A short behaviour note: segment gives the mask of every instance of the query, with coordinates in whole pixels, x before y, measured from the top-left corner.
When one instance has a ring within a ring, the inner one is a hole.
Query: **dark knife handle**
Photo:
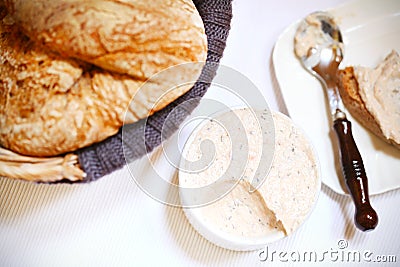
[[[346,184],[355,204],[355,223],[358,228],[363,231],[373,230],[378,225],[378,218],[377,214],[370,204],[368,192],[368,181],[362,159],[352,134],[351,126],[351,122],[346,119],[346,117],[334,119],[334,128],[339,142],[341,158],[342,168]]]

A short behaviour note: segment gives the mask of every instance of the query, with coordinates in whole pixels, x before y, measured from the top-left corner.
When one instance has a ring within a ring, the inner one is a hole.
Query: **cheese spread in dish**
[[[273,117],[275,122],[275,151],[273,163],[267,179],[260,188],[259,191],[263,197],[268,208],[273,211],[278,221],[282,223],[284,230],[287,235],[293,232],[304,222],[314,205],[320,185],[320,178],[318,162],[317,158],[310,142],[302,130],[295,125],[289,118],[279,113],[275,113]]]
[[[360,95],[364,103],[366,108],[375,119],[380,127],[384,136],[388,139],[394,140],[396,143],[400,143],[400,59],[399,55],[396,51],[392,51],[375,69],[360,66],[354,67],[354,73],[358,83]]]
[[[233,189],[213,203],[199,207],[194,208],[200,215],[203,224],[208,228],[233,236],[247,238],[281,234],[281,236],[291,234],[304,221],[314,205],[320,184],[318,167],[316,158],[309,142],[302,132],[285,116],[279,113],[273,113],[275,128],[275,156],[269,173],[262,185],[256,190],[251,186],[251,182],[256,176],[257,164],[263,164],[260,159],[262,145],[261,131],[257,124],[255,117],[249,116],[250,109],[238,109],[233,111],[242,121],[249,141],[248,156],[248,161],[244,172],[234,179],[223,181],[235,185]],[[182,187],[192,187],[210,185],[221,177],[229,164],[232,153],[230,143],[225,139],[227,136],[223,129],[214,121],[209,121],[197,132],[193,140],[185,150],[188,158],[193,160],[201,158],[199,144],[205,140],[210,140],[215,144],[216,150],[220,149],[224,152],[216,152],[214,162],[206,170],[196,173],[180,173],[179,182]]]

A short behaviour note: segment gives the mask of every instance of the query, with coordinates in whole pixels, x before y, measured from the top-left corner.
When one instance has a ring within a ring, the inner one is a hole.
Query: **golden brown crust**
[[[61,21],[68,19],[74,25],[73,19],[83,18],[79,10],[83,12],[88,4],[99,5],[97,9],[90,8],[94,19],[101,20],[97,15],[107,14],[106,6],[110,3],[119,7],[117,15],[132,14],[124,12],[130,8],[125,6],[136,1],[86,1],[54,0],[28,1],[10,0],[6,3],[15,16],[10,17],[0,3],[0,145],[22,154],[36,156],[52,156],[76,150],[102,140],[116,133],[123,124],[126,110],[128,112],[125,123],[131,123],[148,116],[165,106],[190,89],[193,83],[179,87],[160,99],[163,94],[185,76],[195,81],[200,73],[202,65],[187,69],[178,75],[159,76],[154,84],[147,84],[143,90],[138,90],[144,81],[165,68],[184,62],[205,61],[206,46],[204,30],[198,28],[197,22],[189,21],[184,24],[175,25],[173,29],[165,29],[173,32],[182,30],[182,38],[174,40],[155,40],[153,36],[144,34],[144,28],[140,28],[141,35],[149,37],[149,43],[135,46],[138,50],[134,50],[136,40],[130,40],[124,49],[96,53],[96,46],[105,48],[104,43],[94,44],[88,40],[81,50],[73,51],[75,45],[69,38],[87,38],[93,32],[87,31],[74,32],[74,28],[63,28],[61,34],[56,27],[45,28],[37,14],[51,10],[55,14],[62,8],[64,16],[54,16],[47,19]],[[193,43],[197,43],[196,49],[179,57],[175,55]],[[32,29],[21,27],[35,39],[27,38],[15,21],[31,25]],[[131,17],[128,25],[132,30],[141,23],[141,18]],[[38,43],[50,32],[56,33],[53,40],[42,45]],[[104,27],[108,27],[107,21],[114,19],[120,23],[120,18],[114,18],[117,14],[115,9],[107,20],[103,17]],[[123,45],[121,40],[112,39],[107,41],[109,46],[114,43],[116,47]],[[194,7],[183,10],[191,16],[198,16]],[[167,45],[175,52],[173,56],[163,52]],[[57,45],[59,36],[64,36],[62,49]],[[143,102],[134,102],[129,106],[131,99],[135,95]],[[175,13],[179,14],[183,12],[177,5],[178,0],[171,7],[178,9]],[[79,22],[88,25],[95,22],[89,19]],[[109,38],[122,38],[111,31]],[[152,20],[156,19],[153,11],[150,16]],[[163,17],[156,20],[157,24],[161,23]],[[48,5],[45,10],[41,10],[44,4]],[[91,52],[79,58],[84,52]],[[136,35],[128,32],[126,36]],[[136,65],[138,59],[142,64]],[[159,52],[152,53],[152,49]],[[77,8],[82,4],[82,9]]]
[[[68,57],[72,57],[89,62],[104,69],[124,74],[128,74],[138,79],[145,80],[166,67],[186,62],[204,61],[206,41],[204,37],[204,27],[195,7],[191,0],[88,0],[84,1],[68,0],[41,0],[37,1],[15,0],[8,0],[8,8],[14,20],[32,40],[43,44],[51,50]]]
[[[382,132],[379,125],[375,119],[372,115],[367,109],[359,93],[359,88],[357,80],[355,76],[353,67],[350,66],[338,72],[338,85],[340,94],[344,104],[351,114],[358,122],[377,136],[383,140],[393,145],[394,145],[400,149],[400,144],[398,144],[392,140],[385,137]]]

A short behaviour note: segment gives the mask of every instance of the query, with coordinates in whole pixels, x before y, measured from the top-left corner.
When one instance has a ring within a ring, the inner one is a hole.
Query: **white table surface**
[[[182,210],[159,203],[141,191],[130,176],[129,169],[125,168],[93,183],[80,185],[51,185],[35,184],[0,178],[0,266],[202,266],[207,265],[228,266],[278,265],[283,264],[277,254],[287,252],[285,265],[310,266],[308,261],[294,262],[287,256],[314,252],[319,254],[319,259],[325,256],[324,261],[313,265],[346,264],[342,260],[342,252],[356,252],[373,260],[378,255],[395,255],[398,263],[378,263],[382,266],[398,266],[400,262],[400,232],[398,228],[400,220],[396,210],[400,205],[400,192],[396,190],[370,198],[380,217],[379,225],[374,231],[366,233],[358,231],[353,224],[353,206],[350,197],[339,195],[323,185],[316,207],[307,222],[293,235],[278,242],[268,245],[270,256],[264,263],[259,258],[260,251],[236,252],[223,249],[211,244],[197,233],[187,221]],[[244,73],[263,93],[272,109],[286,112],[279,95],[278,88],[274,81],[271,59],[274,44],[281,33],[288,25],[314,11],[336,6],[346,0],[290,0],[274,1],[252,0],[234,0],[233,5],[233,22],[222,63]],[[173,179],[177,171],[158,159],[158,149],[152,156],[160,166],[163,176]],[[145,162],[137,161],[135,166],[141,166],[143,176],[150,175],[146,170]],[[347,244],[347,248],[339,249],[341,244]],[[275,256],[271,260],[271,254],[275,250]],[[366,265],[361,257],[361,264]]]

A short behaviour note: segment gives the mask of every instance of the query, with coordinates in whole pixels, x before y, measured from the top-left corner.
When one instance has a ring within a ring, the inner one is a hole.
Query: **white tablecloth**
[[[393,260],[392,254],[400,262],[399,228],[400,220],[396,212],[400,204],[400,194],[398,190],[372,197],[372,204],[380,216],[379,226],[372,232],[364,233],[354,228],[353,220],[353,206],[349,197],[336,194],[324,185],[315,209],[308,220],[294,235],[267,246],[264,251],[236,252],[223,249],[211,244],[197,233],[187,221],[181,209],[164,205],[145,194],[136,184],[130,175],[127,167],[95,182],[87,184],[67,184],[47,185],[0,179],[0,266],[126,266],[200,266],[207,265],[230,266],[246,266],[276,264],[303,266],[310,265],[308,257],[312,254],[323,265],[343,263],[352,265],[359,255],[361,264],[369,260]],[[288,25],[312,12],[342,4],[345,0],[292,0],[274,1],[252,0],[234,0],[233,5],[233,16],[232,26],[222,64],[232,67],[250,78],[266,97],[272,109],[285,112],[274,79],[271,63],[271,55],[275,41]],[[164,177],[176,178],[176,169],[158,160],[158,165]],[[143,160],[132,163],[137,167],[141,167],[142,176],[150,175]],[[157,161],[160,149],[151,156]],[[398,266],[399,263],[386,263],[387,266]],[[350,264],[347,259],[350,253]]]

